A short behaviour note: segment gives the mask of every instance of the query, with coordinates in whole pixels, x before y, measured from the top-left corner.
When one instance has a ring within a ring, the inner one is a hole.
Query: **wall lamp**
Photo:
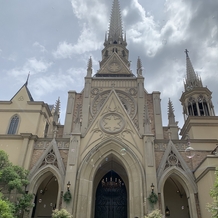
[[[68,181],[67,186],[67,190],[69,193],[69,190],[71,185],[70,181]]]
[[[165,214],[166,216],[170,216],[170,211],[168,207],[166,206]]]
[[[152,194],[154,191],[154,187],[155,187],[152,182],[151,188]]]

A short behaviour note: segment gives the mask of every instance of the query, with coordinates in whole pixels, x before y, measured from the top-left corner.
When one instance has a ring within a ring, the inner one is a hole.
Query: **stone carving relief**
[[[73,130],[79,130],[80,128],[80,122],[82,119],[82,95],[77,95],[76,97],[74,109],[73,120]]]
[[[123,117],[120,115],[116,113],[110,113],[105,115],[104,115],[100,121],[100,126],[102,130],[103,131],[110,134],[115,134],[120,132],[124,129],[125,125],[125,121]]]
[[[91,91],[92,96],[93,95],[97,95],[99,93],[99,89],[97,88],[93,88]]]
[[[167,144],[161,143],[157,143],[159,144],[155,144],[154,149],[155,147],[155,151],[165,151],[167,147]],[[175,144],[175,146],[176,147],[178,151],[185,151],[185,150],[187,147],[187,145],[183,143],[179,143]]]
[[[135,88],[131,88],[129,89],[129,93],[131,96],[135,96],[137,94],[137,90]]]
[[[137,111],[137,107],[136,103],[134,99],[131,95],[119,90],[116,90],[116,92],[122,103],[127,112],[132,119],[135,117]],[[108,96],[110,92],[110,90],[106,90],[108,91],[104,91],[98,94],[96,94],[96,96],[93,100],[91,107],[91,113],[92,117],[94,117],[101,107],[105,101]],[[93,88],[92,92],[94,90]]]
[[[49,141],[48,140],[50,140],[50,139],[43,141],[39,140],[41,141],[36,141],[34,147],[34,149],[40,150],[44,150],[49,146],[51,142]],[[69,149],[69,141],[61,141],[57,140],[57,144],[59,149]]]
[[[21,95],[18,99],[18,101],[23,101],[24,99],[23,95],[22,97]]]

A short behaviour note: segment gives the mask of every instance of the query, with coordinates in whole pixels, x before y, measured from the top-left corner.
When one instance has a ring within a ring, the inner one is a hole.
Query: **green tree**
[[[218,218],[218,167],[215,172],[215,181],[213,189],[211,189],[210,194],[210,195],[213,199],[213,200],[212,204],[208,204],[207,207],[208,211],[212,214],[211,218]]]
[[[9,161],[8,156],[4,151],[0,150],[0,191],[1,193],[4,188],[4,193],[1,194],[5,195],[12,192],[13,191],[18,195],[16,203],[12,202],[10,202],[14,204],[14,208],[13,213],[14,214],[13,218],[17,217],[21,217],[23,216],[24,212],[29,212],[33,205],[32,203],[33,195],[31,194],[26,193],[25,188],[29,183],[28,178],[28,171],[24,169],[21,167],[14,165]]]
[[[14,205],[10,202],[8,200],[4,200],[2,197],[2,195],[0,192],[0,217],[3,218],[14,218]]]

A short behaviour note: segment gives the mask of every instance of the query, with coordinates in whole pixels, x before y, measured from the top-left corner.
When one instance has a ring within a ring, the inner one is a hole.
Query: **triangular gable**
[[[158,168],[157,173],[158,179],[159,181],[162,175],[163,175],[164,171],[170,168],[171,167],[177,167],[183,171],[184,171],[187,176],[192,180],[194,180],[194,177],[192,172],[180,154],[176,147],[171,140],[170,140],[163,156]]]
[[[27,86],[27,83],[25,83],[18,91],[11,99],[10,101],[15,101],[13,100],[18,101],[26,101],[24,102],[30,101],[34,101],[30,92]]]
[[[132,75],[132,73],[125,63],[123,61],[115,51],[109,58],[101,67],[99,71],[98,71],[96,75],[101,74],[116,74],[123,75]]]
[[[61,175],[64,176],[65,172],[65,169],[64,164],[61,157],[57,144],[55,139],[53,139],[50,144],[47,148],[43,153],[41,157],[39,158],[37,162],[31,170],[30,173],[30,177],[31,177],[36,174],[39,169],[40,171],[40,168],[46,165],[52,165],[59,169]]]
[[[124,141],[129,142],[132,144],[136,145],[138,143],[136,143],[134,135],[138,135],[139,139],[141,136],[128,114],[121,102],[115,90],[112,90],[102,106],[99,111],[95,118],[93,120],[83,137],[87,137],[87,141],[86,148],[97,140],[104,136],[117,136],[121,137]]]

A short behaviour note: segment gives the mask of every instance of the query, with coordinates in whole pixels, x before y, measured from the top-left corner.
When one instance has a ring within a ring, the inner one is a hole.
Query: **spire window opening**
[[[205,112],[205,116],[209,116],[210,115],[209,112],[207,103],[204,99],[203,103],[203,107]]]
[[[7,134],[16,134],[18,126],[19,120],[19,119],[18,115],[14,115],[11,120],[10,123],[9,128]]]
[[[188,109],[189,115],[192,116],[198,116],[197,106],[195,101],[191,101],[193,102],[189,102]]]

